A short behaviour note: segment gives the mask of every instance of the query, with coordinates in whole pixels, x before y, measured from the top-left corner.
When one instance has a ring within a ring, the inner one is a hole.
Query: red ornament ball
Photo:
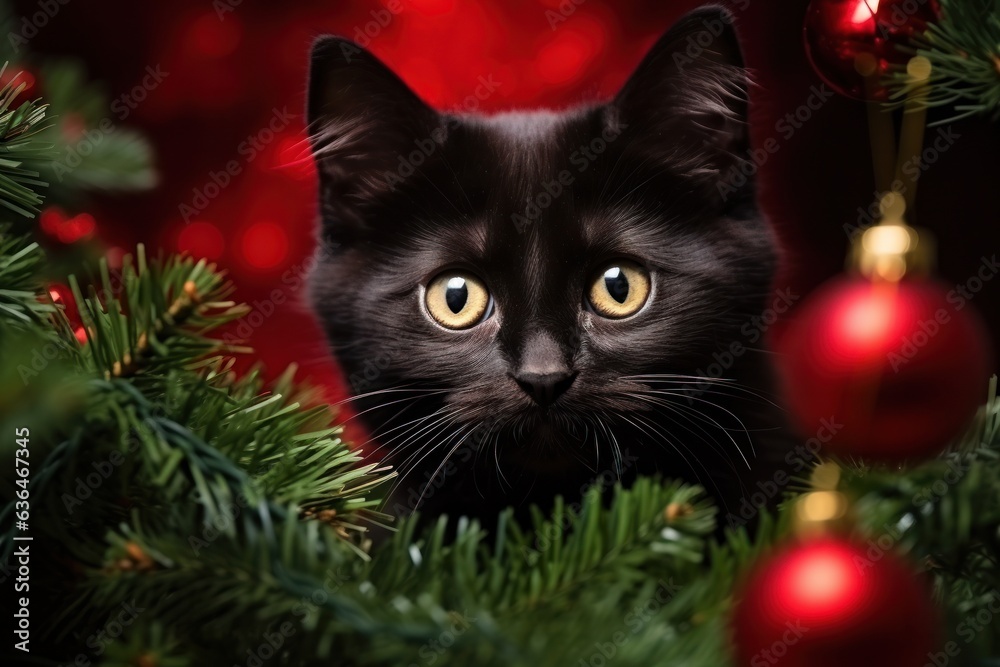
[[[948,289],[934,281],[914,279],[893,283],[844,278],[829,282],[796,312],[776,344],[786,401],[804,436],[822,435],[824,452],[894,463],[936,455],[965,427],[984,398],[993,357],[985,327],[969,301],[970,293]]]
[[[924,583],[920,581],[910,567],[893,554],[830,536],[787,545],[752,571],[739,592],[732,623],[738,666],[779,665],[783,667],[924,667],[930,654],[939,647],[941,622]]]
[[[807,10],[804,32],[806,52],[815,71],[830,87],[840,94],[857,99],[886,99],[887,93],[883,87],[876,84],[869,89],[864,78],[857,69],[859,55],[872,56],[875,67],[873,77],[876,81],[886,74],[891,66],[905,63],[910,56],[897,49],[897,45],[907,43],[910,37],[925,30],[928,23],[938,20],[939,12],[936,0],[812,0]]]

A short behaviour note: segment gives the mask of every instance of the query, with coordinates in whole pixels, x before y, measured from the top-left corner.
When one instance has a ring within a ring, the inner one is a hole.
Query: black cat
[[[752,179],[747,179],[747,78],[728,12],[711,7],[689,14],[658,41],[613,101],[563,112],[542,111],[481,116],[440,113],[425,105],[390,69],[348,40],[328,36],[314,44],[307,113],[321,182],[322,253],[311,282],[313,300],[340,365],[351,378],[358,410],[402,475],[387,509],[488,517],[507,505],[547,504],[559,492],[576,501],[583,486],[654,473],[700,482],[732,513],[747,487],[769,472],[785,435],[779,410],[768,401],[768,358],[747,339],[748,323],[766,307],[776,263],[776,245],[769,226],[756,209]]]

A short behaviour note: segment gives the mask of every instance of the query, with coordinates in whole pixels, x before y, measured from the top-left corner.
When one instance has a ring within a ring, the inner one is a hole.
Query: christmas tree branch
[[[955,113],[930,125],[946,124],[973,115],[984,115],[996,121],[1000,116],[1000,0],[940,0],[942,18],[913,39],[911,47],[903,47],[905,52],[929,58],[932,67],[927,105],[931,107],[947,106],[953,108]],[[890,84],[894,90],[890,100],[894,106],[903,104],[913,87],[924,84],[911,82],[904,67],[891,74]]]
[[[247,312],[246,307],[227,300],[233,289],[222,273],[204,261],[174,257],[167,260],[147,262],[144,249],[140,244],[134,263],[131,257],[126,257],[116,286],[105,260],[101,262],[99,284],[89,286],[89,296],[84,297],[76,277],[71,277],[70,284],[84,322],[88,343],[86,350],[93,366],[104,378],[131,377],[140,373],[155,373],[158,368],[170,368],[199,361],[207,355],[234,350],[206,334],[237,319]]]
[[[15,102],[26,87],[25,83],[17,83],[16,75],[0,89],[0,205],[24,217],[31,217],[36,213],[42,201],[38,189],[46,186],[45,182],[39,179],[39,170],[29,165],[36,165],[51,157],[51,146],[37,141],[36,135],[45,128],[42,123],[45,118],[47,106],[34,101],[26,101],[15,106]],[[0,70],[1,75],[6,69],[6,63]]]

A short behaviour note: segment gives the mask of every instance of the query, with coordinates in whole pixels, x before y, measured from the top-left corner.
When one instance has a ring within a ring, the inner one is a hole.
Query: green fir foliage
[[[932,66],[926,103],[931,107],[945,107],[952,112],[946,118],[936,121],[930,125],[946,124],[972,115],[982,115],[994,120],[1000,119],[1000,0],[938,0],[941,16],[939,21],[929,24],[926,31],[914,37],[911,44],[900,46],[905,53],[927,56]],[[897,105],[905,99],[913,87],[903,66],[891,75],[892,104]],[[921,4],[932,0],[920,0]]]

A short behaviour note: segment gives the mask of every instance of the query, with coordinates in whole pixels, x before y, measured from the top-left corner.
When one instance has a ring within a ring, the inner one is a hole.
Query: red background
[[[169,75],[133,112],[126,122],[148,134],[156,148],[161,184],[152,192],[97,201],[90,206],[106,244],[128,249],[140,242],[170,251],[186,250],[213,258],[231,272],[243,301],[258,303],[278,287],[288,300],[251,332],[249,339],[271,375],[296,361],[310,379],[331,388],[331,400],[345,391],[316,324],[304,303],[304,292],[281,281],[305,262],[312,251],[316,208],[312,168],[302,134],[307,55],[312,39],[327,32],[356,37],[383,2],[239,2],[232,11],[218,12],[224,1],[180,0],[170,3],[68,2],[30,44],[33,52],[80,56],[94,80],[104,81],[112,98],[128,92],[142,80],[146,66],[158,66]],[[629,0],[584,0],[553,29],[546,11],[559,7],[559,0],[399,0],[404,9],[372,38],[369,47],[431,104],[454,109],[477,87],[479,77],[492,75],[500,88],[481,104],[485,111],[567,105],[613,94],[653,41],[697,1]],[[786,250],[786,269],[777,284],[801,294],[841,269],[847,241],[842,225],[856,221],[858,208],[870,205],[873,189],[864,106],[839,97],[829,101],[787,141],[775,130],[775,123],[804,103],[819,80],[806,61],[801,39],[805,0],[753,0],[736,12],[747,63],[758,83],[752,94],[752,133],[757,146],[772,136],[781,146],[760,168],[760,203],[778,229]],[[1000,206],[996,197],[998,136],[993,124],[975,118],[955,125],[960,138],[921,178],[919,192],[919,223],[938,232],[942,275],[948,282],[965,282],[1000,245]],[[179,210],[231,160],[239,161],[242,172],[187,226]],[[249,163],[239,150],[240,143],[267,127],[277,109],[287,108],[296,118]],[[987,284],[975,303],[1000,332],[1000,280]],[[17,2],[21,15],[38,11],[37,2]]]

